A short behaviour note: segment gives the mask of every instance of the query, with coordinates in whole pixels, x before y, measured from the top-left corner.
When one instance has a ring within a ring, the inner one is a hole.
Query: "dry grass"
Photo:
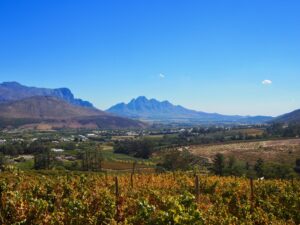
[[[262,135],[264,132],[264,130],[260,129],[256,129],[252,128],[250,129],[242,129],[236,130],[236,132],[240,132],[240,133],[249,135],[250,136]]]
[[[211,160],[217,153],[221,153],[227,156],[234,155],[237,159],[245,161],[253,162],[260,158],[264,159],[266,161],[278,162],[283,163],[294,163],[296,158],[300,158],[300,139],[290,139],[286,140],[276,140],[266,141],[246,142],[223,144],[195,146],[191,147],[190,151],[194,154],[199,156],[206,157]]]

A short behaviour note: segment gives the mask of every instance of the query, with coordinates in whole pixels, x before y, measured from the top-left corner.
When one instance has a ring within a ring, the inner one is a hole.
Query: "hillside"
[[[292,112],[285,114],[274,119],[272,122],[279,123],[300,123],[300,109],[299,109],[297,110],[296,110]]]
[[[148,99],[142,95],[136,99],[132,99],[128,104],[120,103],[108,109],[107,112],[113,113],[117,115],[132,118],[152,121],[165,122],[171,122],[194,123],[250,123],[248,124],[257,123],[264,123],[267,121],[272,119],[272,117],[260,116],[255,117],[247,116],[231,116],[223,115],[216,113],[211,113],[201,112],[193,110],[187,109],[179,105],[174,105],[167,101],[160,102],[155,99]]]
[[[16,82],[4,82],[0,84],[0,103],[19,100],[35,96],[51,96],[65,101],[71,103],[69,104],[85,107],[93,108],[93,106],[90,102],[75,98],[72,92],[67,88],[62,88],[54,89],[44,88],[28,87],[20,84]]]
[[[16,101],[0,104],[0,123],[2,127],[13,125],[18,126],[49,128],[49,129],[56,128],[115,128],[142,127],[146,124],[133,120],[110,115],[108,113],[92,108],[88,108],[72,105],[67,102],[61,100],[53,97],[36,96]]]
[[[94,116],[105,115],[107,114],[99,110],[86,108],[72,105],[66,102],[53,97],[44,96],[35,96],[37,97],[32,97],[16,101],[0,104],[0,116],[8,118],[20,118],[43,119],[65,119],[84,116]]]

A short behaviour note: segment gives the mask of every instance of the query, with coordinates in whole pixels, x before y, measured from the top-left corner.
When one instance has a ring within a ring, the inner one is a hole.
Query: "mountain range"
[[[143,96],[131,100],[128,104],[122,103],[113,106],[106,111],[113,114],[129,118],[142,120],[149,121],[166,123],[170,122],[183,123],[222,123],[259,124],[264,123],[273,119],[273,117],[265,116],[252,116],[224,115],[216,113],[210,113],[192,110],[183,107],[179,105],[174,105],[167,101],[159,101],[155,99],[148,99]]]
[[[69,88],[60,88],[54,89],[30,87],[25,86],[16,82],[5,82],[0,85],[0,128],[11,127],[45,128],[49,129],[58,128],[143,128],[149,126],[148,122],[161,123],[194,124],[261,124],[274,122],[289,123],[300,123],[300,110],[295,111],[275,118],[267,116],[250,116],[228,115],[191,110],[179,105],[174,105],[168,101],[159,101],[155,99],[148,99],[143,96],[131,100],[128,104],[124,103],[119,103],[104,111],[95,108],[92,103],[75,97]]]
[[[91,129],[104,128],[142,128],[148,125],[139,121],[113,115],[110,114],[97,109],[89,102],[74,98],[74,96],[70,90],[66,88],[54,89],[39,88],[27,87],[15,82],[8,82],[0,84],[0,127],[2,128],[13,127],[46,129],[73,128],[87,128]]]

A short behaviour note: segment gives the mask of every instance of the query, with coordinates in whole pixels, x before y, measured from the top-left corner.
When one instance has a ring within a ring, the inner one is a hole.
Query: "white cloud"
[[[267,79],[265,80],[263,80],[262,83],[264,85],[271,85],[272,83],[272,81]]]
[[[165,79],[165,75],[161,73],[160,72],[159,77],[163,79],[164,77]]]

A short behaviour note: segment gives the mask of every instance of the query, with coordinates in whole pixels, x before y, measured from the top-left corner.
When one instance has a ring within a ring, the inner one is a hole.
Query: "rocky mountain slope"
[[[85,107],[93,108],[93,106],[90,102],[75,98],[72,92],[67,88],[62,88],[54,89],[44,88],[28,87],[23,85],[16,82],[4,82],[0,84],[0,103],[2,102],[6,102],[19,100],[35,96],[49,96],[57,98],[65,101],[71,103],[69,104]]]
[[[65,101],[54,97],[44,96],[35,96],[15,101],[4,102],[0,104],[0,127],[3,128],[11,127],[16,128],[49,129],[74,128],[76,129],[81,128],[95,129],[100,128],[142,128],[147,126],[146,124],[139,121],[112,115],[97,109],[73,105]]]

